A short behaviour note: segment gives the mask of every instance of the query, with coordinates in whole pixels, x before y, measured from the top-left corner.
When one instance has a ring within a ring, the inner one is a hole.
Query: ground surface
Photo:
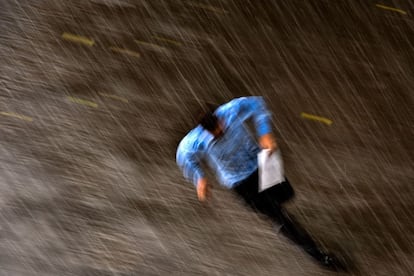
[[[0,8],[0,275],[331,275],[311,261],[302,251],[274,232],[268,221],[245,208],[233,195],[216,184],[212,201],[206,207],[197,203],[193,186],[185,182],[175,164],[175,150],[179,141],[193,125],[198,106],[205,102],[221,103],[238,96],[263,94],[273,114],[273,126],[285,159],[287,173],[298,195],[287,207],[324,247],[336,252],[354,264],[351,275],[414,275],[413,155],[414,25],[412,1],[305,0],[217,0],[211,1],[147,0],[1,0]],[[331,125],[301,117],[302,111],[333,120]],[[390,10],[375,4],[401,9]]]

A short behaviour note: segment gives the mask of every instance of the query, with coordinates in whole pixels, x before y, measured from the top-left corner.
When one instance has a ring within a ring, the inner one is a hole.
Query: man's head
[[[219,138],[223,133],[223,128],[222,123],[218,117],[214,114],[215,108],[211,107],[209,109],[200,116],[199,123],[203,128],[212,134],[215,138]]]

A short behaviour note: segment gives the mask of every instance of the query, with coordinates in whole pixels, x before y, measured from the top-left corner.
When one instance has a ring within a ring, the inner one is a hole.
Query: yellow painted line
[[[128,100],[125,98],[114,95],[109,94],[105,93],[98,93],[101,95],[105,97],[106,97],[118,100],[123,102],[128,103]]]
[[[197,7],[214,12],[218,13],[222,13],[226,14],[229,12],[227,11],[210,5],[206,5],[199,3],[192,2],[188,2],[188,4],[192,6]]]
[[[391,7],[379,4],[376,4],[377,7],[380,8],[387,10],[394,11],[405,15],[408,14],[404,11],[403,10]]]
[[[115,52],[122,53],[120,54],[125,54],[131,56],[139,58],[141,56],[140,53],[130,50],[122,48],[114,47],[110,47],[109,49]]]
[[[97,108],[98,106],[99,105],[91,101],[85,100],[79,98],[71,97],[67,97],[70,101],[76,103],[92,107]]]
[[[317,121],[324,123],[328,125],[331,125],[333,122],[329,119],[322,117],[306,113],[302,112],[301,114],[301,118],[302,116],[303,118]]]
[[[162,46],[156,44],[143,41],[139,40],[134,40],[136,43],[141,45],[153,48],[157,50],[165,51],[169,50],[168,49]]]
[[[181,46],[182,44],[182,43],[177,41],[161,37],[157,36],[153,36],[153,38],[157,40],[166,42],[172,44],[176,45],[177,46]]]
[[[62,38],[66,40],[74,42],[83,44],[89,46],[93,46],[94,44],[94,40],[90,39],[86,37],[73,34],[65,32],[62,34]]]
[[[25,121],[31,122],[34,120],[30,117],[14,113],[4,112],[0,112],[1,115],[17,118]]]

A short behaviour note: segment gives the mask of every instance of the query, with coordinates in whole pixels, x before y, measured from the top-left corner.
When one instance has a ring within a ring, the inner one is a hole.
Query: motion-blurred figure
[[[210,196],[210,185],[201,166],[202,161],[206,161],[216,174],[221,184],[232,190],[256,211],[260,212],[268,216],[280,226],[280,231],[291,240],[302,247],[306,252],[324,266],[331,268],[337,268],[337,262],[334,257],[322,252],[307,232],[287,213],[281,204],[294,197],[294,192],[288,180],[260,192],[258,188],[258,164],[257,155],[261,149],[267,149],[273,152],[277,150],[277,143],[272,133],[270,121],[271,116],[262,97],[240,97],[220,106],[216,109],[205,112],[199,121],[199,125],[192,130],[183,138],[178,147],[176,156],[178,165],[182,170],[185,178],[193,182],[196,187],[198,199],[204,203]],[[257,143],[255,138],[248,129],[246,123],[248,119],[253,119],[257,134],[259,143]]]

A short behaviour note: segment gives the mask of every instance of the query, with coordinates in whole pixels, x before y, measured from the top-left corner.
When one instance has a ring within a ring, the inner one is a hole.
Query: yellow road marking
[[[99,105],[91,101],[85,100],[79,98],[71,97],[67,97],[70,101],[76,103],[92,107],[97,108],[98,106]]]
[[[161,37],[157,36],[153,36],[153,38],[159,40],[159,41],[163,41],[168,43],[173,44],[177,46],[181,46],[183,44],[177,41]]]
[[[65,32],[62,34],[62,38],[66,40],[78,43],[84,44],[88,46],[93,46],[94,44],[94,40],[90,39],[86,37],[73,34]]]
[[[301,117],[312,120],[318,121],[324,123],[328,125],[331,125],[333,122],[329,119],[322,117],[306,113],[302,112],[301,115]]]
[[[109,94],[105,93],[100,93],[102,96],[115,99],[123,102],[128,103],[128,100],[125,98],[114,95]]]
[[[223,13],[225,14],[229,12],[225,10],[220,8],[215,7],[210,5],[206,5],[199,3],[192,2],[188,2],[189,5],[197,7],[208,10],[214,12],[219,13]]]
[[[376,4],[377,7],[380,8],[387,10],[398,12],[405,15],[407,14],[406,12],[400,9],[395,8],[379,4]]]
[[[121,48],[117,47],[110,47],[109,49],[115,52],[122,53],[120,54],[125,54],[131,56],[139,58],[140,57],[140,53],[126,49]]]
[[[31,122],[34,120],[30,117],[14,113],[6,112],[0,112],[1,115],[17,118],[25,121]]]
[[[141,45],[153,48],[159,50],[164,51],[168,49],[166,48],[156,44],[143,41],[139,40],[134,40],[136,43]]]

